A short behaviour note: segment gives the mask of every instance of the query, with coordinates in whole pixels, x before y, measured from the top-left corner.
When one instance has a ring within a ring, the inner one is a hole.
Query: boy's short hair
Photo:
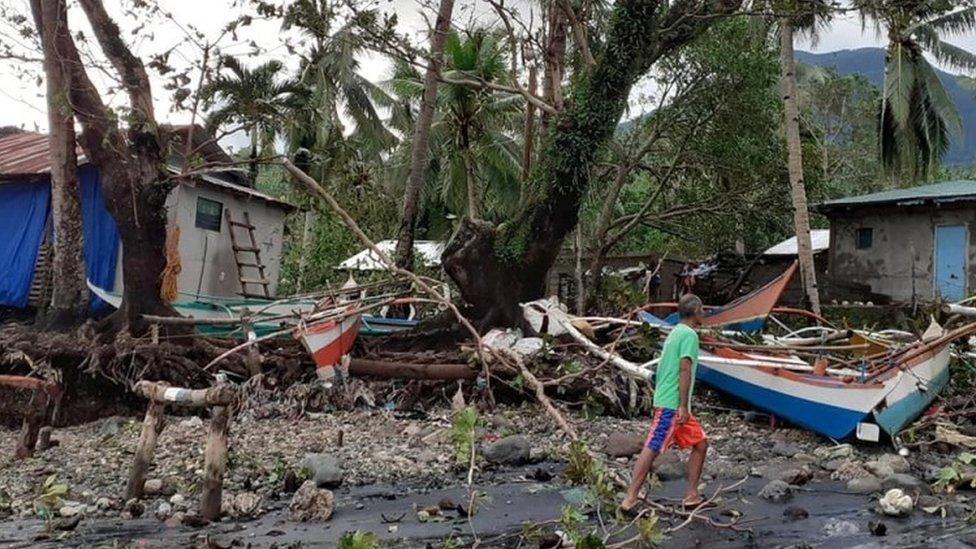
[[[701,299],[693,293],[687,293],[680,297],[678,304],[678,311],[679,317],[683,319],[694,316],[703,306]]]

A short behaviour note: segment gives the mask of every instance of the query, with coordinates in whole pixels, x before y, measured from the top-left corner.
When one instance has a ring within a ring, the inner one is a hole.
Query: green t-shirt
[[[654,401],[654,406],[677,410],[680,404],[679,390],[680,386],[680,362],[682,358],[690,358],[692,363],[691,385],[689,389],[689,400],[693,391],[699,354],[699,339],[697,333],[690,327],[683,323],[678,323],[672,330],[664,342],[660,361],[657,368]]]

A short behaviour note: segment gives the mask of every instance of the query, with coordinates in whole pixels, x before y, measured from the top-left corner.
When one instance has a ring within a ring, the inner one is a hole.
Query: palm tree
[[[457,214],[465,214],[472,218],[496,218],[512,212],[518,204],[521,148],[513,137],[520,126],[522,97],[449,83],[438,86],[437,107],[431,130],[427,177],[428,196]],[[446,40],[444,74],[447,80],[478,80],[503,84],[509,78],[498,36],[486,30],[478,29],[461,35],[452,32]],[[425,89],[419,75],[412,69],[401,65],[387,85],[401,101],[399,107],[392,110],[391,125],[410,124],[410,110],[402,107],[415,104]],[[401,176],[404,163],[397,163],[394,176]]]
[[[928,53],[940,63],[950,68],[971,72],[976,70],[976,55],[942,40],[942,36],[970,32],[976,27],[976,6],[966,1],[967,6],[959,8],[960,3],[947,0],[858,0],[854,3],[863,16],[887,28],[888,39],[880,120],[879,144],[883,163],[889,170],[907,169],[917,178],[929,178],[937,169],[940,161],[950,145],[951,135],[961,133],[961,121],[956,108],[934,69],[923,54]]]
[[[366,44],[357,31],[358,27],[355,21],[350,21],[334,31],[332,24],[336,17],[333,7],[327,0],[299,0],[289,5],[284,18],[283,29],[299,29],[311,44],[307,52],[302,53],[296,89],[289,101],[290,111],[286,134],[290,150],[306,149],[318,158],[318,167],[327,171],[340,155],[336,148],[351,145],[354,150],[376,158],[382,152],[396,146],[397,139],[385,126],[377,107],[389,105],[393,100],[380,88],[360,74],[360,59],[366,52]],[[347,135],[343,120],[350,121],[355,125]]]
[[[282,126],[282,115],[286,108],[288,96],[296,89],[294,82],[280,77],[284,66],[278,61],[269,61],[252,69],[246,67],[234,57],[227,56],[222,58],[217,76],[202,89],[205,108],[209,111],[207,124],[211,130],[228,123],[240,124],[246,128],[250,137],[251,146],[249,167],[252,180],[256,179],[258,171],[258,160],[273,149],[275,138]]]

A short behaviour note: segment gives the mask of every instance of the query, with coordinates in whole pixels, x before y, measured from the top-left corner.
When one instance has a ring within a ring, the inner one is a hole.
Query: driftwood
[[[475,379],[478,372],[466,364],[419,364],[373,360],[357,358],[352,358],[349,365],[349,374],[355,376],[365,376],[386,378],[434,380]]]
[[[163,403],[151,400],[144,420],[143,427],[135,454],[125,494],[126,500],[142,498],[146,474],[154,456],[157,440],[164,427],[164,410],[165,406]]]
[[[139,381],[134,388],[135,392],[149,400],[149,405],[127,485],[126,499],[139,498],[143,493],[146,474],[154,456],[157,438],[163,427],[163,419],[166,405],[170,404],[188,407],[209,407],[211,411],[211,420],[206,443],[204,468],[205,474],[201,499],[201,516],[210,522],[220,517],[223,479],[227,461],[228,436],[233,406],[238,402],[239,392],[238,387],[228,384],[222,384],[206,389],[191,389],[172,387],[165,383],[145,381]]]
[[[191,389],[172,387],[165,383],[145,381],[139,381],[133,389],[136,393],[151,401],[165,404],[169,403],[182,406],[194,407],[228,406],[236,400],[238,391],[234,386],[223,384],[205,389]]]

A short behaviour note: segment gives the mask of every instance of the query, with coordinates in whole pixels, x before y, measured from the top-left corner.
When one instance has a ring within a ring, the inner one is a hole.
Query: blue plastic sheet
[[[105,201],[101,188],[101,180],[99,172],[90,164],[79,169],[84,242],[84,255],[87,277],[98,287],[110,290],[114,287],[116,268],[120,237],[117,224],[105,206]],[[91,311],[97,311],[109,305],[92,294],[90,305]]]
[[[50,203],[50,186],[43,183],[0,183],[0,255],[0,305],[21,308],[27,304],[37,256],[42,241]]]

